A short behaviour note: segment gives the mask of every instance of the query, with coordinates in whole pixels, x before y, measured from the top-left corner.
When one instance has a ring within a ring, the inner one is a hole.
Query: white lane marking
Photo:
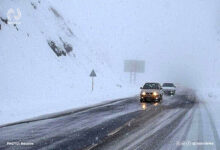
[[[120,127],[109,133],[108,132],[108,136],[111,136],[115,134],[121,130],[123,126]]]
[[[92,145],[86,148],[85,150],[90,150],[97,146],[99,144],[92,144]]]
[[[131,123],[136,119],[131,119],[131,120],[125,123],[125,124],[118,128],[109,133],[108,132],[108,136],[111,136],[115,134],[120,131],[123,127],[128,126],[130,127]]]

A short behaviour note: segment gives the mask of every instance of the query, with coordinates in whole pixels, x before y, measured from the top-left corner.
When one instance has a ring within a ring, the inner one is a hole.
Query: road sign
[[[93,69],[90,74],[90,76],[92,79],[92,92],[94,89],[94,77],[96,77],[96,73],[95,73],[94,69]]]
[[[92,70],[90,74],[90,77],[96,77],[96,74],[94,70]]]
[[[129,72],[130,74],[130,83],[131,83],[133,82],[131,81],[136,82],[136,73],[144,73],[145,71],[145,61],[143,60],[125,60],[124,63],[124,72]]]
[[[145,71],[145,61],[143,60],[125,60],[124,63],[124,72],[131,72],[144,73]]]

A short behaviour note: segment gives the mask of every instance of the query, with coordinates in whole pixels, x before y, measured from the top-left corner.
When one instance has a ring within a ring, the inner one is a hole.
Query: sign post
[[[90,76],[92,79],[92,92],[94,89],[94,77],[96,77],[96,73],[95,73],[94,69],[93,69],[90,74]]]

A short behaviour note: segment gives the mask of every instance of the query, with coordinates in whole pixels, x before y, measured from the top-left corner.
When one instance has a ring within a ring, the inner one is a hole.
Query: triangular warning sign
[[[94,70],[92,70],[91,74],[90,72],[90,77],[96,77],[96,74]]]

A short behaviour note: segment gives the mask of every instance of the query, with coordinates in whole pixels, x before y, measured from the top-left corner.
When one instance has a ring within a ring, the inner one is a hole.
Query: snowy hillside
[[[0,48],[1,52],[0,59],[1,68],[0,91],[0,98],[1,102],[0,113],[0,124],[5,123],[10,121],[14,121],[39,115],[83,106],[100,102],[115,98],[134,95],[137,91],[130,90],[123,80],[122,82],[119,76],[114,73],[105,59],[105,53],[88,45],[83,32],[74,22],[74,20],[67,20],[59,11],[58,6],[54,7],[50,1],[10,1],[6,0],[0,2],[0,15],[1,19],[0,42],[1,40]],[[22,15],[20,23],[15,26],[5,21],[7,12],[11,8],[19,8]],[[91,79],[89,75],[93,68],[96,72],[97,76],[95,79],[95,89],[93,93],[91,91]],[[6,116],[5,119],[1,117]]]

